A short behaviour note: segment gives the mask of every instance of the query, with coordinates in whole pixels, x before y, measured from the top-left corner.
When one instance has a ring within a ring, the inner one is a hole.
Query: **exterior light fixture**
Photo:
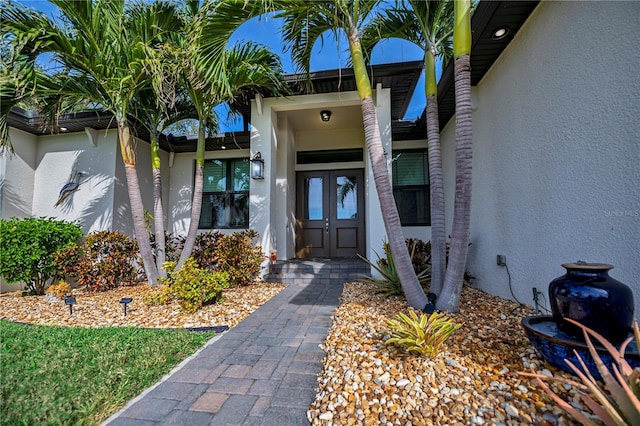
[[[329,122],[332,114],[333,113],[329,110],[324,110],[320,111],[321,120],[324,122]]]
[[[68,130],[68,128],[66,127],[60,127],[60,131],[63,132],[67,132]]]
[[[73,312],[73,310],[72,306],[76,303],[76,298],[71,296],[64,298],[65,304],[69,306],[69,311],[71,316]]]
[[[497,28],[492,32],[492,39],[495,40],[501,40],[505,38],[510,32],[510,28],[506,26],[501,26]]]
[[[120,303],[121,304],[123,305],[124,309],[124,315],[126,318],[127,312],[127,306],[132,300],[132,298],[121,298]]]
[[[264,179],[264,161],[261,156],[261,152],[257,152],[250,161],[251,161],[251,179],[257,180]]]

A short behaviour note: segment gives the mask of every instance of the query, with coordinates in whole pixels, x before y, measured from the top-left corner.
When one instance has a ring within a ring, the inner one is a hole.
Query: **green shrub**
[[[165,261],[178,261],[184,244],[184,237],[179,237],[165,231]],[[155,260],[157,243],[156,242],[155,234],[149,232],[150,243],[152,248],[152,252]],[[139,264],[142,269],[142,261],[140,258]]]
[[[165,262],[164,267],[167,272],[167,277],[159,280],[165,285],[164,289],[167,300],[174,298],[179,300],[182,309],[187,312],[195,312],[203,306],[214,303],[220,300],[223,290],[228,287],[228,274],[224,272],[210,272],[204,269],[198,267],[193,258],[187,258],[179,271],[175,271],[176,262]]]
[[[12,218],[8,220],[0,220],[0,274],[8,283],[25,282],[29,291],[33,294],[43,295],[49,281],[59,275],[59,270],[54,258],[54,253],[78,241],[82,236],[82,231],[79,225],[50,218],[28,218],[22,219]]]
[[[429,241],[425,242],[419,239],[410,238],[406,240],[406,244],[411,254],[411,258],[415,273],[419,273],[431,267],[431,242]]]
[[[461,325],[455,323],[444,314],[436,312],[429,315],[422,313],[419,318],[414,310],[409,310],[409,316],[403,313],[398,313],[395,318],[387,321],[387,325],[391,328],[388,332],[391,336],[386,342],[388,344],[394,344],[402,347],[410,353],[424,356],[433,357],[439,353],[444,343]]]
[[[248,285],[254,282],[260,271],[260,266],[264,259],[261,247],[253,245],[253,240],[258,237],[257,232],[250,230],[246,230],[227,235],[224,235],[219,238],[216,252],[216,258],[217,270],[226,272],[229,277],[229,282],[231,286],[243,286]]]
[[[233,287],[248,285],[254,282],[260,271],[260,266],[264,259],[261,247],[253,245],[253,240],[259,236],[254,230],[244,230],[228,234],[223,234],[217,231],[204,233],[197,236],[192,256],[200,267],[212,271],[222,271],[228,274],[229,285]]]
[[[558,406],[584,425],[596,425],[596,423],[552,391],[545,381],[550,380],[558,381],[571,386],[578,390],[578,394],[583,401],[605,425],[640,425],[640,368],[632,368],[624,358],[626,346],[635,338],[638,351],[640,351],[640,331],[636,320],[633,325],[634,337],[630,337],[617,349],[600,334],[585,326],[571,319],[566,320],[581,328],[591,356],[604,382],[604,386],[591,375],[583,361],[578,354],[581,368],[579,368],[570,361],[565,359],[566,363],[577,376],[581,379],[582,383],[558,377],[550,377],[533,373],[519,373],[523,375],[533,377]],[[613,360],[612,366],[613,374],[605,365],[592,342],[590,336],[595,338],[597,342],[607,350]]]
[[[199,234],[196,237],[195,243],[191,255],[199,266],[210,271],[216,270],[217,264],[217,249],[219,241],[223,234],[217,231],[212,232],[207,232]]]
[[[360,256],[364,260],[372,267],[379,272],[382,278],[376,278],[366,275],[362,277],[363,281],[376,285],[381,292],[387,295],[403,295],[403,289],[397,271],[393,257],[388,243],[384,242],[382,247],[386,256],[382,257],[375,251],[377,258],[376,264]],[[421,284],[431,281],[431,267],[430,263],[422,270],[416,271],[416,275]],[[414,242],[410,248],[410,255],[414,259],[416,245]],[[408,244],[411,240],[407,240]]]
[[[59,280],[58,284],[52,284],[47,288],[46,293],[50,295],[59,299],[63,299],[66,297],[71,295],[71,287],[68,283],[63,280]]]
[[[160,289],[156,288],[152,289],[145,293],[143,297],[143,302],[149,306],[157,306],[164,305],[169,302],[168,293],[164,290],[168,287],[164,286]]]
[[[127,235],[114,231],[96,231],[86,236],[83,246],[70,246],[60,252],[57,257],[62,268],[66,274],[75,278],[79,284],[84,285],[94,291],[104,291],[115,288],[123,284],[129,284],[138,280],[139,270],[137,266],[138,250],[136,241]]]

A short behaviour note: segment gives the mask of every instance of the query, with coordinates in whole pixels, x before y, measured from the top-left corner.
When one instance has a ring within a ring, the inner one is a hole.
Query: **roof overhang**
[[[380,84],[382,88],[389,88],[391,95],[391,114],[392,120],[401,120],[405,114],[423,69],[422,61],[407,62],[375,65],[368,67],[370,83],[374,90]],[[292,74],[285,77],[295,95],[333,93],[357,91],[353,68],[345,68],[332,70],[313,72],[308,77],[304,74]]]
[[[510,42],[540,1],[479,1],[471,20],[472,32],[471,77],[473,86],[478,84]],[[392,140],[422,139],[426,138],[426,120],[425,111],[417,121],[402,121],[423,69],[422,61],[408,62],[368,66],[370,82],[374,89],[378,86],[391,89]],[[63,115],[58,118],[55,126],[47,126],[39,116],[31,111],[14,108],[9,112],[8,125],[36,135],[60,133],[62,128],[66,128],[66,132],[82,132],[86,126],[99,130],[117,127],[112,114],[104,111],[94,111]],[[348,92],[357,90],[354,73],[351,68],[312,72],[309,80],[305,74],[294,74],[285,76],[294,95]],[[455,113],[455,94],[453,78],[453,60],[445,68],[438,85],[439,121],[441,130]],[[206,150],[233,148],[248,149],[250,141],[249,131],[222,134],[207,139]],[[194,152],[196,148],[196,137],[164,136],[160,138],[160,147],[166,151],[181,152]],[[141,126],[134,126],[134,135],[149,142],[149,133]],[[503,27],[510,29],[504,38],[497,39],[494,35],[495,30]],[[242,114],[248,117],[250,109],[250,101],[246,99]]]
[[[14,107],[9,114],[8,120],[9,126],[37,135],[83,132],[86,126],[99,130],[113,128],[117,126],[112,114],[106,111],[87,111],[62,115],[57,118],[55,125],[48,125],[37,113]],[[391,108],[392,122],[398,121],[404,116],[423,69],[423,65],[421,61],[376,65],[368,67],[370,81],[374,89],[380,84],[382,88],[389,88],[391,95]],[[291,89],[293,95],[333,93],[357,91],[353,70],[349,68],[310,73],[310,81],[304,74],[292,74],[285,77]],[[207,151],[226,149],[249,149],[250,137],[248,130],[241,132],[230,132],[207,138],[205,147]],[[160,148],[170,152],[195,152],[197,141],[196,136],[185,136],[163,135],[159,138]],[[134,126],[134,134],[141,139],[149,142],[149,132],[142,126]],[[244,104],[239,108],[247,118],[250,113],[250,100],[246,99]]]
[[[471,19],[472,35],[471,70],[471,85],[476,86],[482,79],[511,41],[540,1],[479,1]],[[455,112],[454,62],[452,59],[445,69],[438,84],[439,125],[441,130],[447,124]],[[509,29],[507,33],[502,39],[494,36],[495,31],[501,28]]]

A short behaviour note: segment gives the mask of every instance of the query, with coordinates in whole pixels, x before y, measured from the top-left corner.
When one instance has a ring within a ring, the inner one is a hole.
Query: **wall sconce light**
[[[324,110],[320,111],[321,120],[324,122],[329,122],[331,117],[332,112],[329,110]]]
[[[510,28],[506,26],[501,26],[497,28],[492,32],[492,39],[495,40],[500,40],[505,38],[510,32]]]
[[[251,160],[251,178],[255,180],[264,179],[264,161],[261,156],[261,152],[257,152]]]

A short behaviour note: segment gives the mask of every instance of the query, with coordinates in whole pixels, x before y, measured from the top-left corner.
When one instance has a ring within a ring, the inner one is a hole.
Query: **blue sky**
[[[297,72],[288,53],[283,52],[279,31],[279,20],[267,17],[259,19],[254,19],[241,26],[232,38],[231,43],[243,40],[250,40],[267,45],[275,52],[280,54],[285,72],[290,73]],[[336,40],[331,34],[327,34],[323,43],[318,43],[314,48],[311,64],[311,71],[318,71],[345,67],[349,54],[346,39]],[[400,40],[387,40],[379,43],[374,50],[371,63],[376,64],[421,60],[423,55],[421,49],[410,43]],[[424,79],[424,74],[418,84],[415,92],[404,119],[414,119],[420,116],[425,106]],[[56,7],[45,0],[21,0],[20,2],[43,12],[52,17],[56,17]]]

